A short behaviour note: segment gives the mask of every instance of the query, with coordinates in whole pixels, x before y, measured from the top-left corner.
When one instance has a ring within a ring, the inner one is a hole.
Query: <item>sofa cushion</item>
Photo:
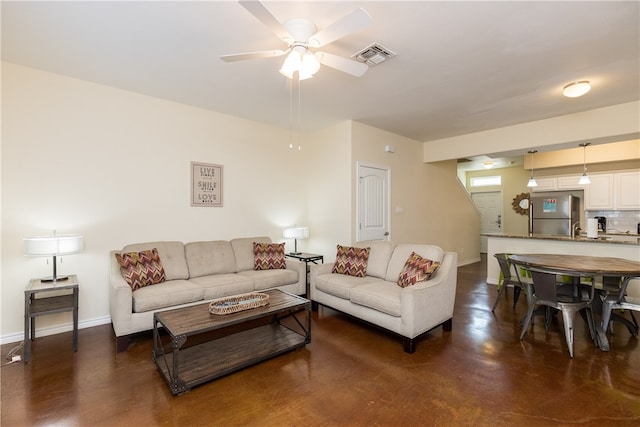
[[[166,278],[162,264],[156,248],[152,249],[139,252],[129,252],[121,254],[116,253],[115,256],[119,264],[121,273],[125,280],[134,291],[142,287],[156,284],[164,282]]]
[[[231,240],[230,243],[233,249],[236,261],[236,272],[249,270],[253,270],[254,266],[254,261],[253,242],[264,243],[272,243],[271,239],[268,237],[253,237],[249,238],[239,238]]]
[[[263,243],[253,242],[254,262],[254,270],[286,269],[286,265],[284,253],[284,243]]]
[[[364,277],[367,273],[367,266],[370,249],[369,247],[362,248],[360,247],[350,247],[337,245],[337,250],[336,259],[332,271],[334,273],[348,275],[358,277]]]
[[[190,276],[191,278],[215,274],[234,273],[236,266],[235,256],[231,244],[227,241],[208,241],[204,242],[193,242],[185,244],[185,254]]]
[[[385,280],[385,278],[388,265],[395,246],[392,242],[386,241],[370,241],[366,242],[359,242],[354,245],[358,247],[370,247],[370,250],[367,264],[366,273],[369,276],[377,277]]]
[[[395,247],[387,269],[386,280],[393,283],[397,282],[399,276],[409,256],[414,252],[422,257],[441,263],[444,256],[444,251],[440,247],[433,245],[403,244]]]
[[[149,250],[156,248],[161,259],[167,281],[178,279],[189,279],[189,272],[185,256],[184,246],[182,242],[172,241],[159,241],[157,242],[140,243],[128,245],[123,248],[122,252],[139,252],[145,250]]]
[[[285,285],[293,284],[298,282],[298,275],[295,271],[286,269],[272,269],[268,270],[252,270],[240,272],[237,275],[252,279],[255,291],[262,290]]]
[[[359,286],[369,283],[382,282],[382,279],[369,276],[362,277],[358,277],[335,273],[329,273],[316,276],[316,289],[328,294],[344,299],[349,299],[351,290]]]
[[[351,290],[350,295],[350,301],[356,304],[362,305],[390,315],[396,317],[401,317],[401,312],[400,295],[402,289],[389,282],[383,281],[370,283],[359,286]]]
[[[414,285],[419,282],[428,280],[434,274],[440,263],[422,257],[414,252],[412,252],[408,258],[398,278],[397,283],[402,288]]]
[[[238,274],[232,273],[234,274],[218,274],[198,277],[190,279],[191,282],[200,286],[203,291],[203,299],[207,300],[251,292],[254,290],[254,283],[252,279]]]
[[[140,288],[133,292],[133,312],[144,312],[173,306],[198,301],[203,299],[203,288],[186,280],[173,280],[150,286]]]

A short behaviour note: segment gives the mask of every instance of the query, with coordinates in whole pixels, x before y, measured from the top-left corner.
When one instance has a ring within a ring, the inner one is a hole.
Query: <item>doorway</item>
[[[390,169],[383,167],[366,165],[358,163],[358,181],[357,190],[358,194],[356,234],[357,241],[380,240],[386,240],[390,239],[389,210]]]
[[[493,192],[479,192],[471,193],[471,197],[480,213],[480,234],[488,233],[502,234],[503,230],[502,193],[500,190]],[[480,235],[480,253],[487,253],[487,237]]]

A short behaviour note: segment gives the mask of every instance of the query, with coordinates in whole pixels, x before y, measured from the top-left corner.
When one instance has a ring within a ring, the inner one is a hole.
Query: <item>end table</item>
[[[25,314],[24,343],[24,363],[28,363],[31,358],[31,342],[35,337],[35,317],[50,314],[69,311],[73,311],[73,350],[77,352],[78,342],[78,304],[79,288],[76,275],[70,275],[66,280],[51,282],[44,282],[40,279],[32,279],[27,287],[25,291]],[[60,295],[59,291],[64,291],[69,290],[73,292]],[[44,294],[36,297],[36,294]]]
[[[286,253],[285,256],[291,258],[297,259],[305,263],[305,270],[307,275],[306,280],[306,292],[305,297],[310,299],[310,284],[308,275],[309,271],[309,263],[318,264],[318,260],[323,264],[323,255],[320,255],[308,253]]]

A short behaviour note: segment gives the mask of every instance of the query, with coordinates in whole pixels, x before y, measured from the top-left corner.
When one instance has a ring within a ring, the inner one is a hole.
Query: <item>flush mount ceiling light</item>
[[[529,153],[527,154],[531,154],[531,176],[527,184],[527,187],[537,187],[537,183],[534,177],[534,162],[533,164],[534,154],[538,151],[536,150],[531,150],[527,152]]]
[[[580,178],[578,183],[580,184],[578,185],[586,185],[591,183],[591,181],[586,172],[586,147],[591,144],[587,142],[586,143],[582,143],[578,145],[584,148],[583,153],[583,174]]]
[[[577,81],[566,85],[563,89],[563,95],[570,98],[574,98],[579,97],[585,94],[590,91],[591,87],[589,81]]]
[[[483,163],[483,167],[486,169],[490,169],[494,166],[494,162],[492,160],[488,160]]]

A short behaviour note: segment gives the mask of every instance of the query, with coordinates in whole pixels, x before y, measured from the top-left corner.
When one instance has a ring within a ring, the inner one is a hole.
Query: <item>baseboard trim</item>
[[[476,257],[478,258],[469,259],[462,262],[458,263],[458,267],[459,267],[482,261],[480,257]]]
[[[73,323],[68,323],[70,324],[59,325],[51,327],[40,328],[36,328],[36,337],[48,336],[71,331],[73,330]],[[83,329],[106,324],[111,324],[111,319],[109,315],[104,317],[98,318],[78,322],[78,328]],[[0,345],[23,341],[24,339],[24,331],[7,335],[0,337]]]

